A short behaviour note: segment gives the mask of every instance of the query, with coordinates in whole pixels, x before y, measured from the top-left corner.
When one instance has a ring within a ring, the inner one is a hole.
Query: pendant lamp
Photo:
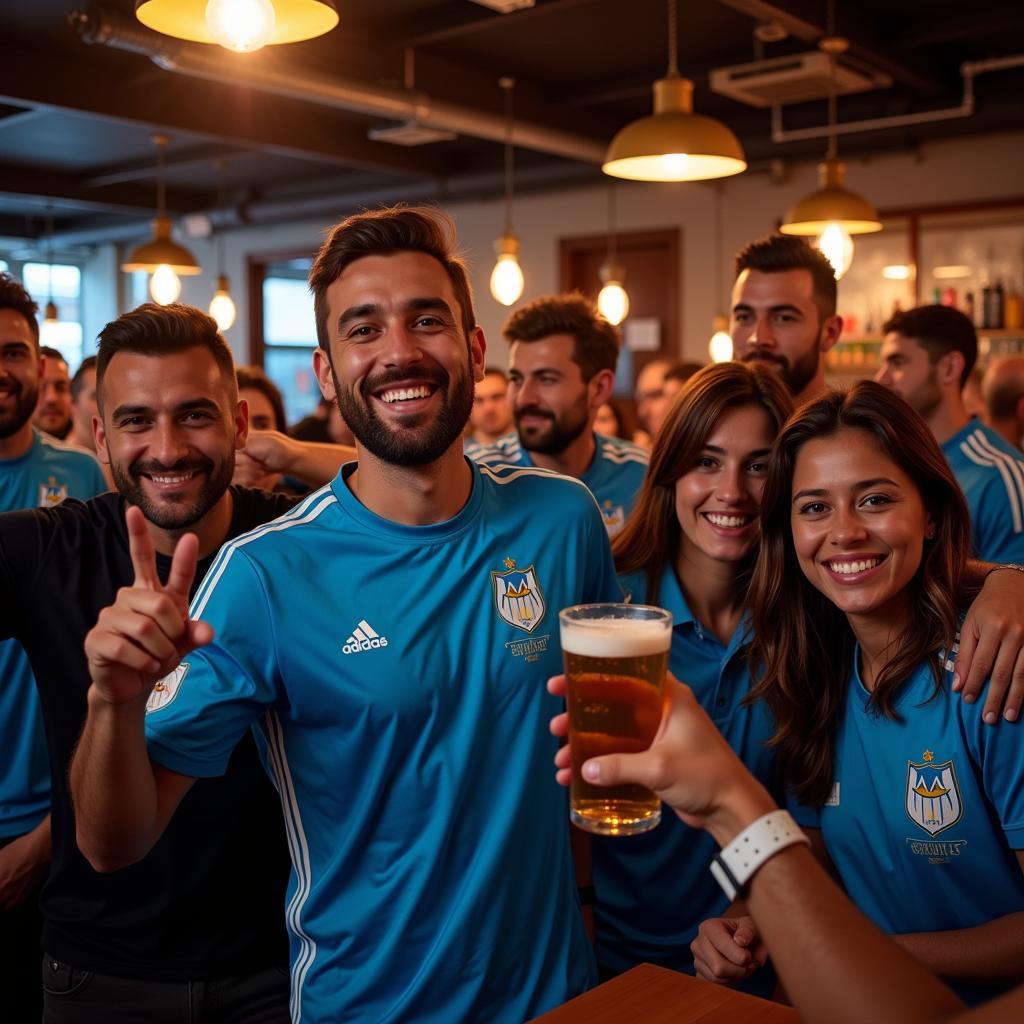
[[[835,59],[848,49],[848,41],[831,33],[833,10],[831,2],[829,8],[830,33],[820,40],[819,47],[830,57],[831,77],[829,96],[829,134],[826,158],[818,167],[820,188],[802,199],[789,210],[779,229],[781,233],[805,236],[817,236],[815,243],[832,265],[837,280],[841,278],[850,265],[853,255],[852,235],[881,231],[883,226],[873,206],[865,199],[845,187],[846,165],[837,158],[835,74]]]
[[[334,0],[136,0],[135,7],[136,16],[141,23],[158,32],[189,41],[220,45],[236,52],[251,52],[264,46],[298,42],[324,34],[336,26],[339,19]]]
[[[607,257],[598,272],[602,285],[597,298],[597,307],[603,317],[617,327],[628,315],[630,306],[628,294],[624,288],[625,270],[622,264],[617,260],[616,245],[615,193],[613,183],[609,181],[608,194],[608,225],[609,231]]]
[[[166,304],[177,299],[181,289],[179,276],[193,276],[201,273],[201,268],[190,251],[171,240],[171,222],[166,214],[164,171],[164,152],[170,140],[169,136],[154,133],[152,140],[157,150],[157,207],[156,216],[152,223],[153,235],[150,240],[135,248],[121,266],[122,271],[130,273],[140,271],[152,274],[150,289],[151,296],[158,304]]]
[[[229,280],[224,268],[224,244],[222,230],[216,230],[217,263],[217,283],[215,292],[209,307],[209,314],[216,321],[219,331],[225,332],[234,324],[237,314],[236,306],[230,292]],[[220,179],[219,204],[221,210],[225,210],[226,186],[225,177],[226,161],[221,160],[215,165]]]
[[[513,165],[514,152],[512,139],[513,133],[513,91],[516,80],[504,76],[498,83],[505,92],[505,106],[506,134],[504,149],[505,219],[505,230],[495,243],[497,259],[490,278],[490,290],[493,297],[502,305],[511,306],[522,296],[525,283],[523,272],[518,260],[519,240],[513,231],[512,220],[514,170]]]
[[[679,76],[677,53],[676,0],[668,0],[669,64],[666,77],[654,83],[654,114],[630,123],[614,137],[607,151],[602,168],[605,174],[626,179],[650,181],[693,181],[724,177],[742,172],[747,166],[741,145],[733,132],[718,120],[693,113],[692,106],[693,81]]]

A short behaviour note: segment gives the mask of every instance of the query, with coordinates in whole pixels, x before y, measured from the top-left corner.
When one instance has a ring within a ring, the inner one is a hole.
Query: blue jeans
[[[271,967],[255,973],[213,980],[168,982],[114,977],[76,968],[44,954],[42,964],[43,1024],[217,1024],[288,1024],[288,975],[285,968]]]

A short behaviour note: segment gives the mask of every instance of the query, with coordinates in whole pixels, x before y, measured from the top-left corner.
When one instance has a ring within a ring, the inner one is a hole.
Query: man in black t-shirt
[[[99,458],[110,466],[119,493],[0,517],[0,637],[17,637],[28,653],[40,692],[51,764],[53,863],[42,894],[44,1021],[167,1024],[197,1020],[258,1024],[288,1021],[287,945],[283,910],[288,858],[278,798],[263,770],[251,735],[237,747],[227,775],[195,785],[159,844],[139,864],[108,875],[95,873],[77,850],[67,771],[86,713],[89,678],[82,646],[99,613],[133,577],[124,518],[126,502],[138,505],[145,514],[163,578],[176,541],[185,531],[198,534],[201,558],[196,587],[223,542],[278,517],[295,505],[293,498],[229,486],[236,450],[244,445],[247,433],[246,406],[238,403],[231,354],[211,318],[190,307],[145,305],[109,324],[100,335],[98,374],[100,421],[96,430]],[[20,1020],[19,1010],[6,1004],[0,1018]]]

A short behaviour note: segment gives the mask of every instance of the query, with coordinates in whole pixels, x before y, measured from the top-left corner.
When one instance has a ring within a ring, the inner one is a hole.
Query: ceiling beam
[[[81,180],[82,184],[91,187],[101,187],[133,181],[153,181],[156,177],[156,160],[154,155],[143,160],[120,163],[97,169]],[[212,171],[220,161],[229,161],[240,154],[238,149],[227,150],[223,145],[197,147],[164,156],[163,165],[166,171],[185,170],[204,168]]]
[[[420,48],[488,31],[503,30],[513,24],[517,27],[553,12],[593,4],[595,0],[536,0],[534,6],[504,14],[479,8],[480,13],[469,16],[466,3],[450,4],[440,13],[417,21],[409,25],[410,36],[404,42],[407,47]]]
[[[83,48],[81,59],[71,62],[21,48],[0,47],[0,100],[80,113],[99,118],[177,132],[313,162],[423,176],[441,176],[447,168],[442,157],[369,140],[363,130],[330,111],[318,111],[314,118],[307,105],[292,100],[207,82],[193,82],[162,72],[143,57],[97,51],[94,56]]]
[[[77,177],[41,166],[13,165],[9,163],[0,168],[0,195],[18,198],[58,201],[64,209],[76,209],[85,211],[152,216],[156,203],[155,189],[150,185],[145,186],[125,185],[96,188],[82,183]],[[202,208],[215,200],[215,191],[167,189],[166,207],[171,214],[184,214]]]
[[[940,95],[947,88],[930,73],[917,63],[891,53],[884,44],[876,25],[868,22],[868,16],[860,4],[841,4],[835,31],[850,40],[850,54],[889,74],[896,81],[925,95]],[[813,46],[826,34],[824,5],[818,0],[774,0],[717,0],[720,4],[750,16],[755,22],[772,21],[781,25],[793,36]]]

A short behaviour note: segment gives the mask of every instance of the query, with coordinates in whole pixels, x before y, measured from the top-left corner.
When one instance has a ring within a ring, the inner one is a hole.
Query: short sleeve
[[[982,720],[982,702],[970,704],[958,699],[959,710],[974,761],[981,774],[981,784],[1011,848],[1024,851],[1024,736],[1021,723],[1012,723],[1001,719],[993,725],[986,725]]]
[[[178,668],[156,686],[146,709],[146,735],[151,759],[171,770],[194,778],[222,775],[234,748],[246,730],[278,700],[278,678],[275,636],[265,592],[257,571],[244,552],[231,543],[221,551],[196,594],[190,610],[192,617],[209,623],[216,637],[211,644],[190,653]]]
[[[972,524],[977,556],[987,561],[1019,564],[1024,563],[1024,463],[1007,458],[998,462],[993,473],[986,478],[979,500],[973,503],[976,521]]]

